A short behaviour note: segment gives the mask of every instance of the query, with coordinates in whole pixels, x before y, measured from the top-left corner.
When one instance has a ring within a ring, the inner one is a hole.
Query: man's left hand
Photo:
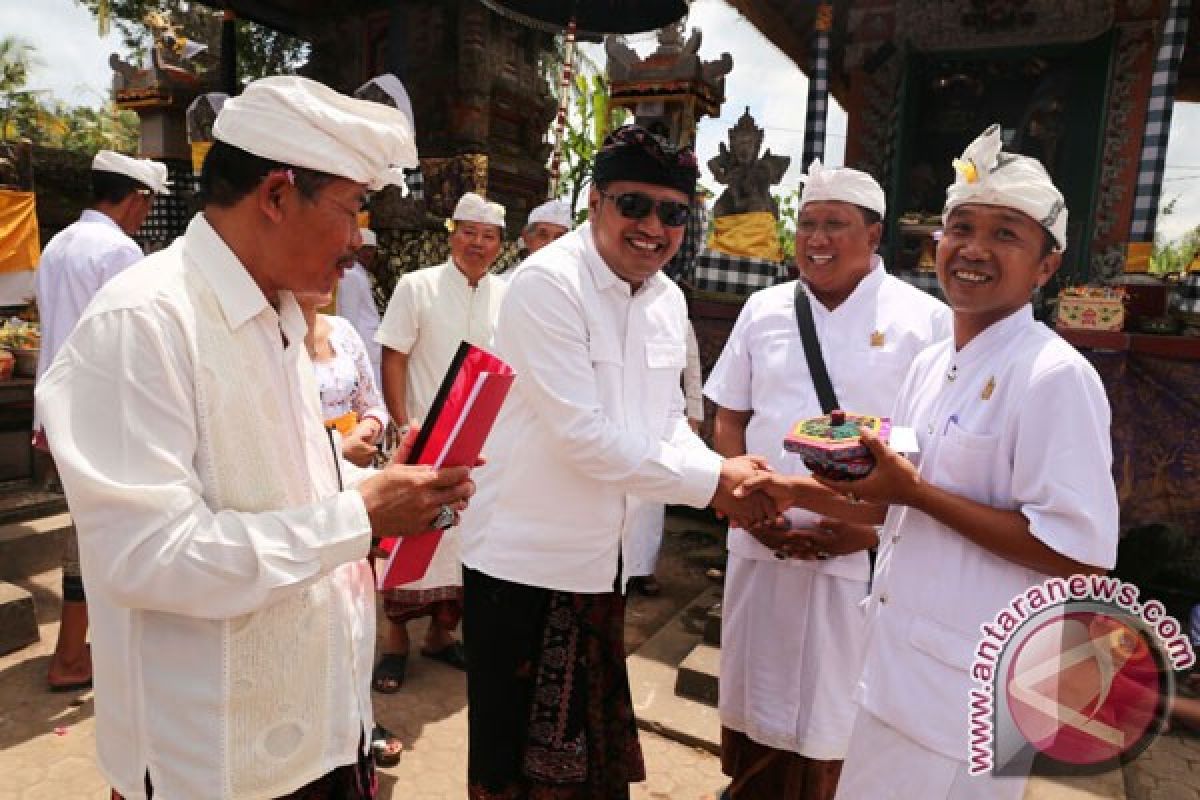
[[[834,491],[860,499],[885,505],[912,505],[912,501],[919,491],[922,481],[916,466],[906,457],[889,448],[872,433],[862,432],[861,442],[868,447],[875,459],[875,466],[867,476],[854,480],[835,480],[814,475],[817,481]]]
[[[815,527],[797,529],[798,538],[806,545],[797,553],[797,557],[820,560],[831,557],[846,555],[875,547],[879,541],[874,525],[855,524],[824,516]]]

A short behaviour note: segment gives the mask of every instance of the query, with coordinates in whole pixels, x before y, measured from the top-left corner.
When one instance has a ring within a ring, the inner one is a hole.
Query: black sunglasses
[[[686,203],[664,200],[656,201],[648,195],[640,192],[628,192],[614,196],[597,189],[602,198],[612,200],[614,205],[622,216],[631,219],[640,220],[646,218],[653,210],[664,226],[671,227],[679,227],[686,224],[690,215],[690,206]]]

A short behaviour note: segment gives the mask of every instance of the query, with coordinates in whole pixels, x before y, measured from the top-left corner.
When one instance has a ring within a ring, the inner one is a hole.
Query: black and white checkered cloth
[[[403,169],[406,187],[414,200],[424,200],[424,184],[422,172],[419,167],[412,169]]]
[[[1155,62],[1139,167],[1130,237],[1131,241],[1140,242],[1153,241],[1170,129],[1178,70],[1186,42],[1191,0],[1170,0]]]
[[[692,283],[696,256],[705,246],[709,220],[709,216],[702,202],[693,201],[684,236],[679,250],[663,269],[664,274],[676,281]]]
[[[816,159],[824,159],[828,105],[830,32],[827,26],[817,24],[814,30],[814,56],[807,97],[804,139],[801,166],[806,169]],[[817,15],[833,13],[822,4],[818,8]]]
[[[747,296],[758,290],[789,280],[788,270],[785,265],[777,262],[749,257],[732,255],[704,248],[695,258],[693,285],[698,291],[713,293]]]

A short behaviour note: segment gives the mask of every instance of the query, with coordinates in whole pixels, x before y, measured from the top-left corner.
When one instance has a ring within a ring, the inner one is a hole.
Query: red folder
[[[495,356],[464,341],[460,344],[409,454],[407,463],[440,466],[474,466],[515,378],[512,368]],[[435,530],[402,537],[384,537],[380,544],[389,555],[384,569],[379,572],[378,588],[389,589],[420,579],[428,569],[443,533]]]

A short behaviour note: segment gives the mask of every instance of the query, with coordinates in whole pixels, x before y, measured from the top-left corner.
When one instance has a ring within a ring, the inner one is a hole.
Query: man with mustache
[[[398,280],[375,340],[383,346],[383,392],[388,411],[397,423],[422,424],[461,340],[489,348],[507,283],[490,272],[504,240],[505,208],[470,191],[460,198],[449,222],[451,256],[442,264],[409,272]],[[394,694],[404,682],[410,646],[406,623],[425,616],[431,619],[420,654],[458,669],[465,669],[463,645],[452,635],[462,615],[462,581],[457,536],[443,536],[426,574],[420,580],[384,591],[384,605],[387,619],[383,653],[372,677],[375,690]]]
[[[306,323],[293,291],[331,292],[361,241],[356,218],[368,191],[403,179],[400,168],[417,162],[410,119],[397,110],[344,96],[304,77],[269,77],[252,83],[220,111],[202,173],[203,209],[175,243],[116,276],[98,293],[37,388],[37,402],[71,507],[93,622],[99,768],[122,798],[369,798],[375,790],[367,739],[373,723],[367,680],[374,646],[374,580],[366,558],[372,537],[425,531],[445,508],[463,508],[473,489],[467,470],[394,465],[376,473],[345,462],[323,425],[313,367],[305,346]]]

